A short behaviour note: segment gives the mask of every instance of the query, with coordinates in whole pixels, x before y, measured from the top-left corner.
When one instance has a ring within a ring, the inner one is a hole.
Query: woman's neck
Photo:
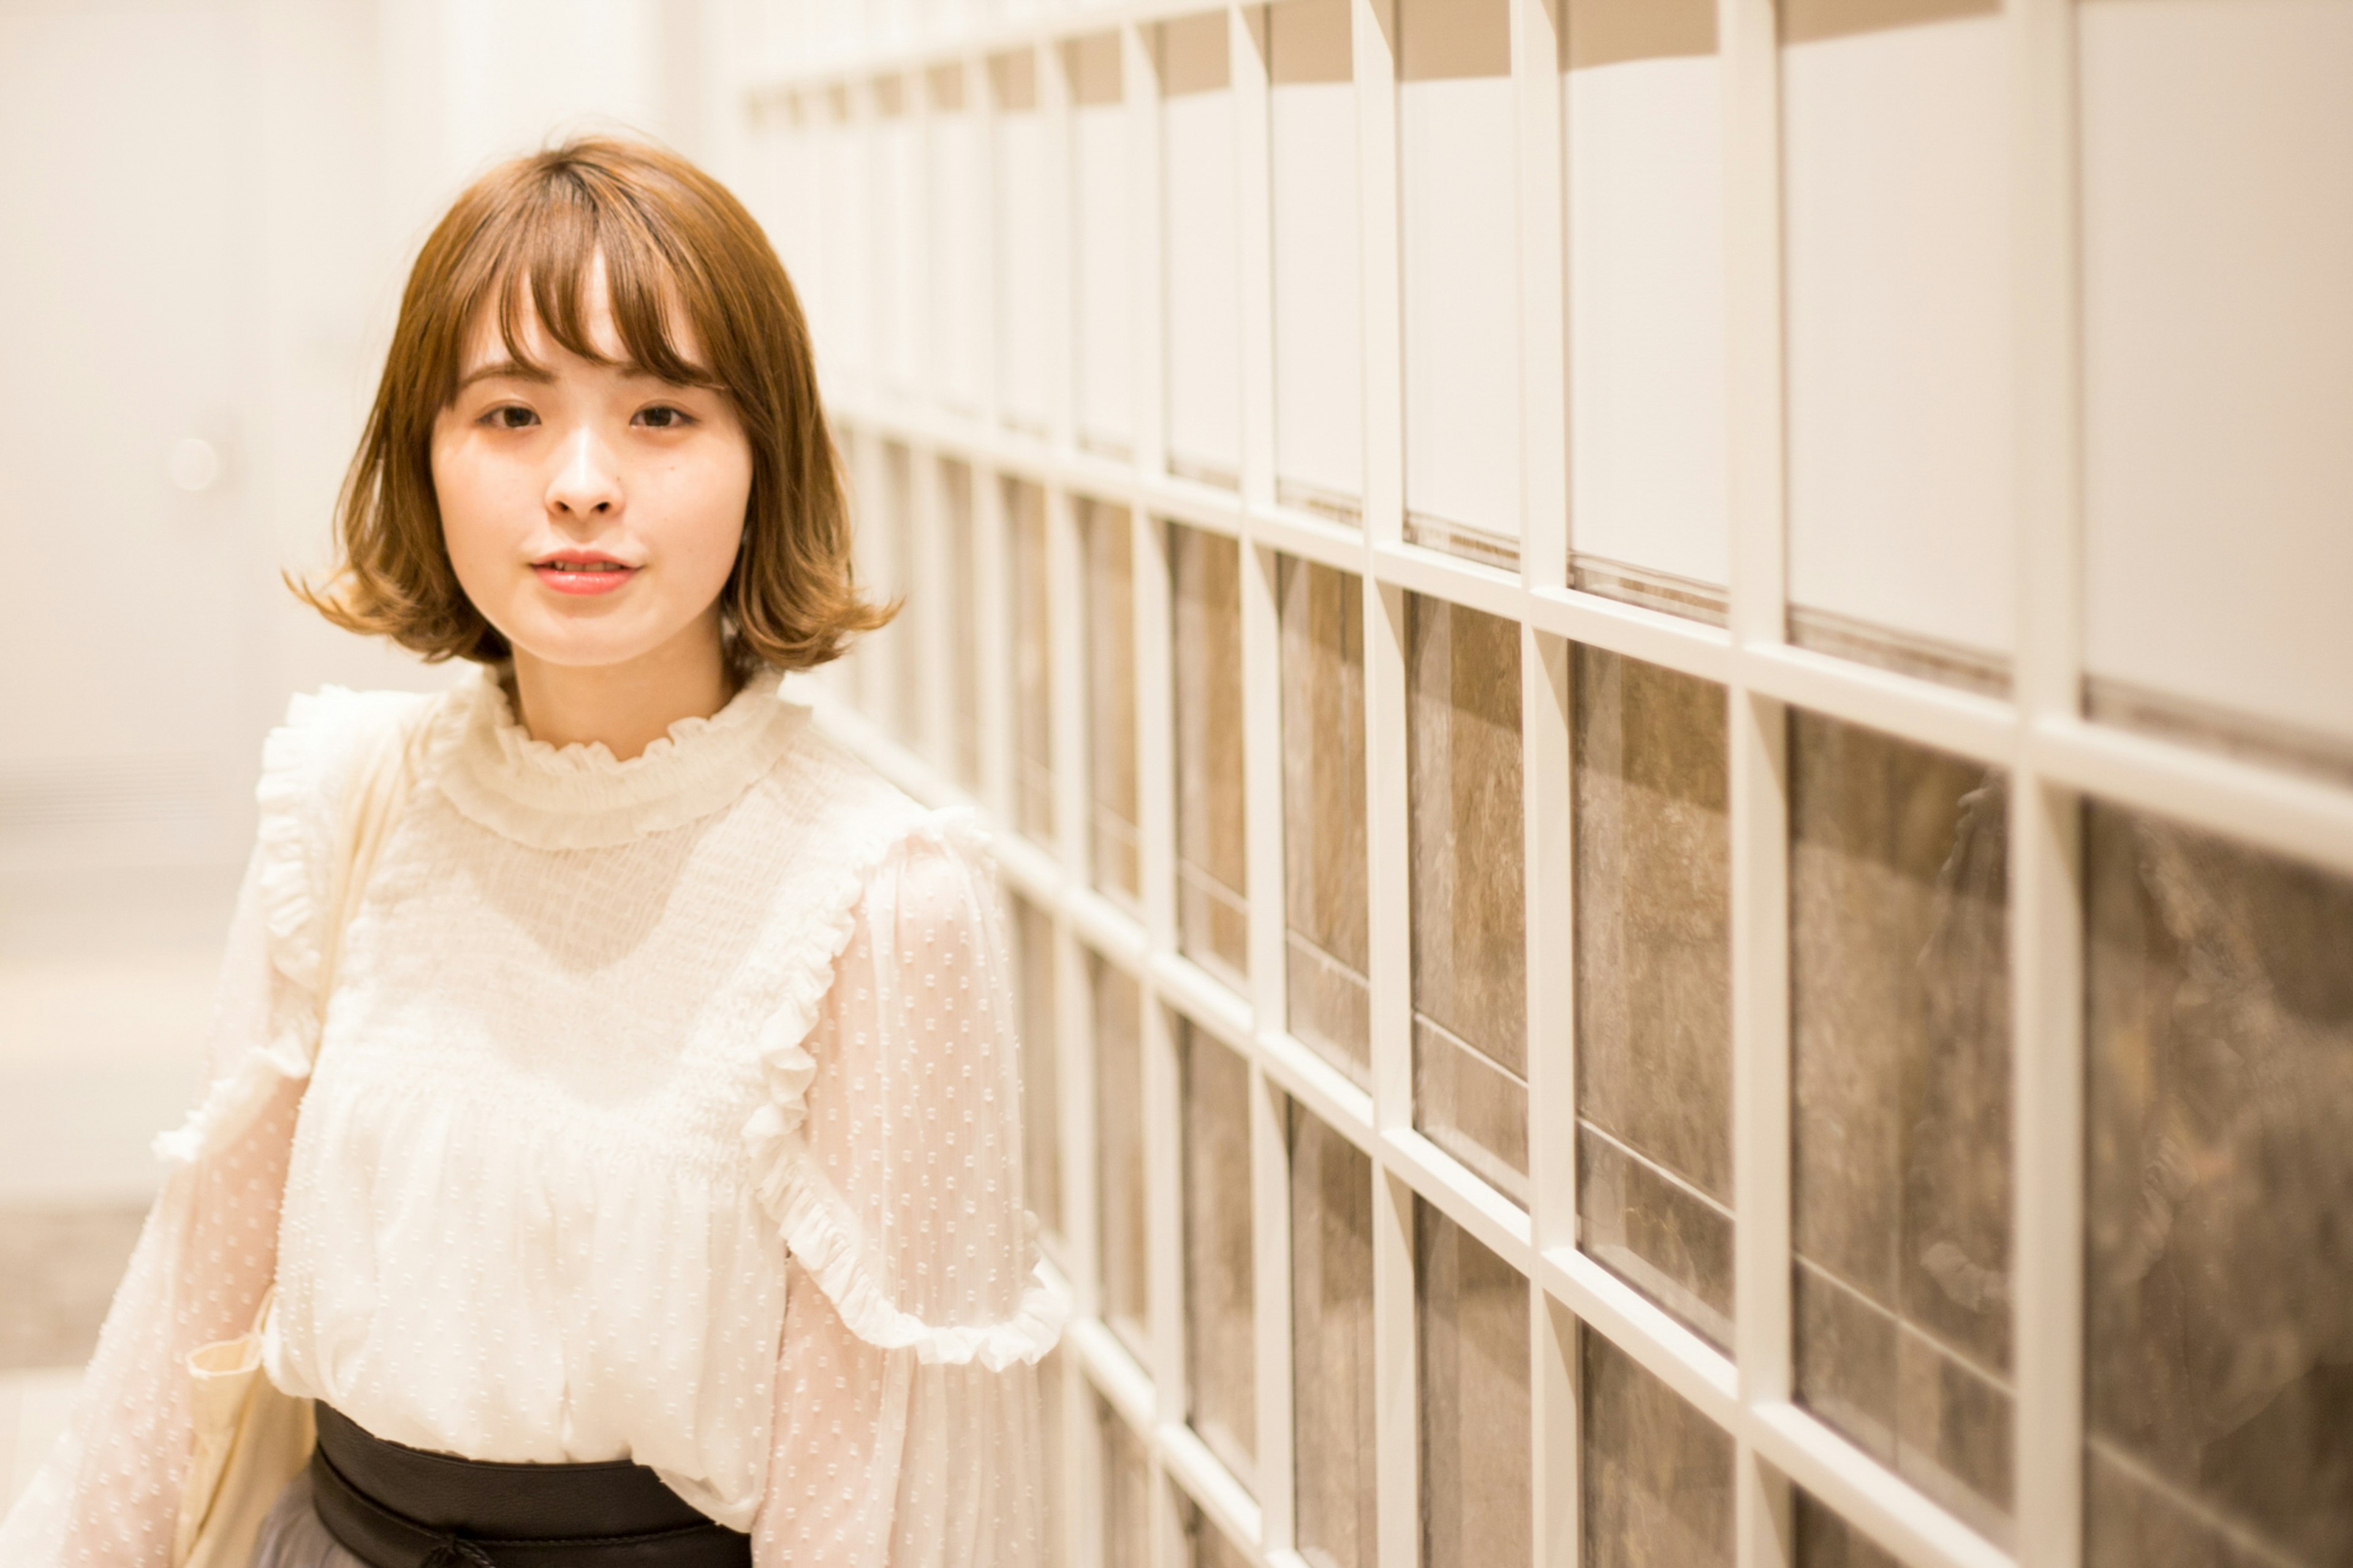
[[[714,626],[700,626],[633,660],[619,665],[570,666],[553,663],[515,649],[510,691],[520,721],[531,737],[554,746],[602,742],[617,760],[636,757],[682,719],[710,717],[723,709],[737,689]]]

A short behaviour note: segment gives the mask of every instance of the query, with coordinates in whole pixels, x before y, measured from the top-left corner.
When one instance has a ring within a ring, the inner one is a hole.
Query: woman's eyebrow
[[[531,365],[510,358],[503,358],[481,365],[464,374],[458,384],[459,391],[480,380],[505,377],[542,383],[554,381],[553,374],[543,367]]]

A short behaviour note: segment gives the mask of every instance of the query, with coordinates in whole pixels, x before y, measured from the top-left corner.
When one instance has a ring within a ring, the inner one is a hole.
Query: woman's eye
[[[533,410],[518,405],[502,405],[491,411],[484,418],[494,427],[503,429],[519,429],[527,427],[537,423],[537,417]]]
[[[671,405],[654,405],[640,411],[638,418],[649,427],[662,429],[681,428],[691,423],[691,416],[682,410]]]

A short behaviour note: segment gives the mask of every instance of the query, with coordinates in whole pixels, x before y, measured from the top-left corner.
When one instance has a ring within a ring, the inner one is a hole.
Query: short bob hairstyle
[[[722,184],[678,155],[645,144],[590,136],[499,165],[465,191],[427,238],[408,279],[376,398],[337,504],[340,563],[323,587],[293,584],[298,595],[343,628],[387,637],[432,662],[457,658],[496,663],[511,650],[460,589],[447,550],[429,463],[435,418],[455,395],[466,339],[485,310],[492,310],[508,354],[529,366],[521,336],[529,312],[565,350],[600,363],[585,303],[595,257],[604,256],[614,321],[630,363],[664,381],[715,387],[730,397],[750,442],[754,467],[742,546],[720,597],[723,635],[734,668],[810,668],[839,656],[853,635],[883,625],[891,612],[860,597],[852,580],[848,505],[816,382],[807,327],[791,282],[756,221]],[[704,361],[690,361],[674,335],[681,314]]]

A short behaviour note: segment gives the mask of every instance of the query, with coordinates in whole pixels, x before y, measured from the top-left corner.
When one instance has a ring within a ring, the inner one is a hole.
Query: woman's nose
[[[551,510],[582,520],[606,517],[620,509],[623,499],[619,475],[609,452],[592,428],[583,427],[571,434],[562,447],[558,464],[545,497]]]

